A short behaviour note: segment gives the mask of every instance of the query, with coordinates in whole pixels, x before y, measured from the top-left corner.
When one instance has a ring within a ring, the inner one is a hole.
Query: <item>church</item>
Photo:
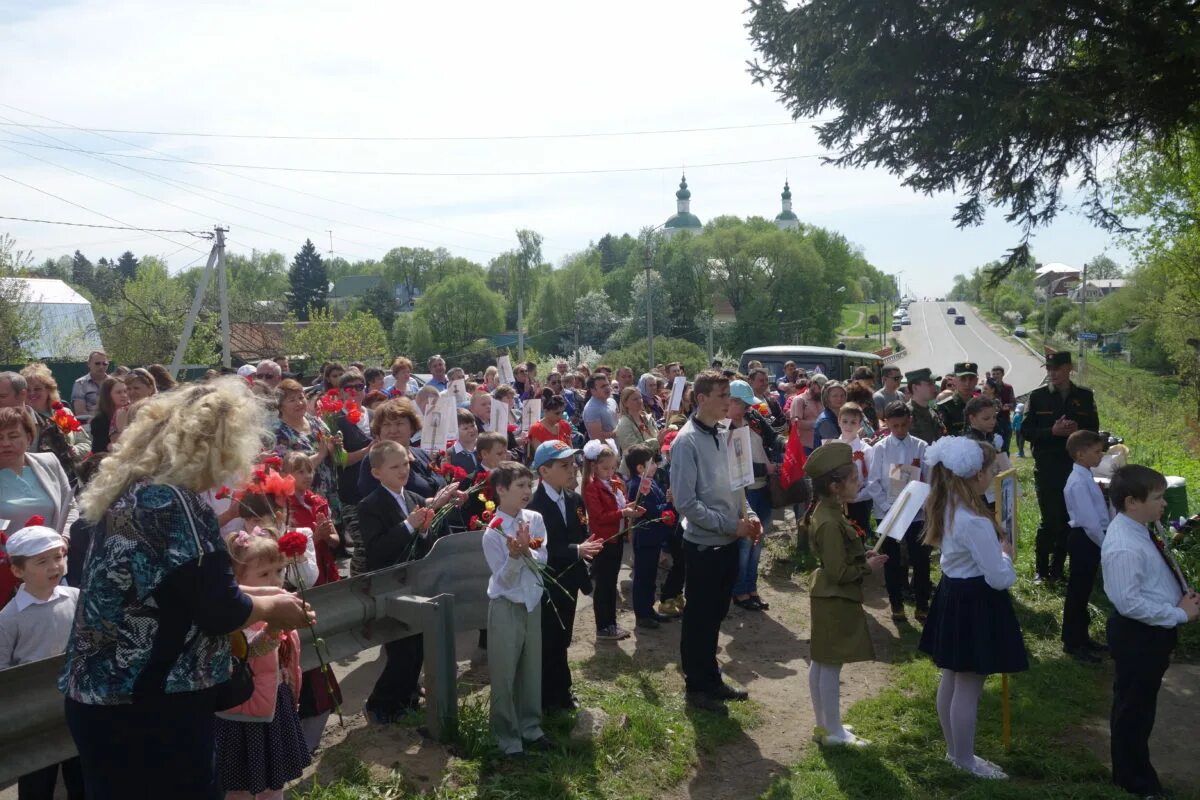
[[[686,179],[686,175],[683,175],[676,195],[677,201],[677,212],[662,225],[662,234],[668,238],[685,231],[697,236],[702,230],[704,225],[697,216],[690,211],[691,194]],[[792,197],[789,184],[786,180],[781,195],[781,212],[774,217],[774,224],[782,230],[797,230],[800,226],[800,221],[792,209]]]

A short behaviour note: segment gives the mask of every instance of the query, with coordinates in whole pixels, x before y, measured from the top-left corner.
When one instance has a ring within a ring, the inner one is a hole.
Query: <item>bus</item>
[[[883,358],[877,354],[824,347],[784,345],[751,348],[743,352],[740,362],[741,373],[747,374],[749,361],[758,360],[773,378],[780,379],[783,375],[786,362],[791,361],[811,375],[819,371],[832,380],[847,381],[855,369],[861,366],[871,368],[877,386],[882,385],[881,378]]]

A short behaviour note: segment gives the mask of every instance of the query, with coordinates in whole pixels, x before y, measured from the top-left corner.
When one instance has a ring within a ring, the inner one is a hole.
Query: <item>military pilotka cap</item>
[[[1046,367],[1072,366],[1072,361],[1071,353],[1067,351],[1060,351],[1047,356],[1046,361]]]
[[[823,444],[814,450],[804,465],[805,471],[811,478],[819,478],[838,468],[852,464],[853,458],[853,449],[848,443],[836,441]]]
[[[917,370],[905,373],[905,377],[906,383],[910,386],[922,382],[936,382],[930,369],[926,368],[922,368]]]
[[[974,362],[956,362],[953,371],[956,377],[973,376],[978,376],[978,365]]]

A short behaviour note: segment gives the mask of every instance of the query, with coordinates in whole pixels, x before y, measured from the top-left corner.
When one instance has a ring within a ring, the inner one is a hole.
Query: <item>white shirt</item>
[[[1112,518],[1109,506],[1089,469],[1075,463],[1064,487],[1064,497],[1071,527],[1083,529],[1091,540],[1098,546],[1102,546],[1107,528]]]
[[[1183,594],[1170,566],[1156,547],[1146,526],[1119,512],[1108,526],[1102,545],[1103,588],[1119,615],[1153,626],[1171,628],[1188,622],[1186,612],[1177,606]]]
[[[408,508],[402,492],[398,493],[391,490],[387,487],[380,484],[388,493],[392,495],[406,518],[404,524],[408,531],[421,537],[426,538],[430,531],[430,527],[425,528],[424,530],[418,531],[410,524],[407,518],[411,512]]]
[[[915,466],[921,470],[922,480],[927,480],[927,470],[924,464],[924,460],[927,443],[920,438],[909,435],[902,439],[889,434],[871,447],[870,462],[866,487],[868,493],[874,503],[874,514],[881,520],[890,509],[895,499],[889,496],[890,467],[895,466]],[[913,520],[924,520],[924,512],[922,508]]]
[[[943,575],[952,578],[969,578],[983,576],[990,587],[997,590],[1005,590],[1015,582],[1016,574],[1010,557],[1002,551],[994,524],[990,518],[979,515],[964,507],[958,506],[946,511],[946,526],[941,546],[940,565]]]
[[[871,499],[868,482],[872,460],[872,449],[860,436],[855,436],[851,439],[847,439],[843,436],[839,440],[850,445],[854,454],[862,454],[861,460],[855,460],[854,464],[859,471],[861,486],[853,502],[859,502]]]
[[[562,515],[564,524],[567,524],[565,498],[563,494],[548,484],[543,482],[541,486],[551,501],[555,503]]]
[[[517,517],[512,517],[497,509],[495,518],[501,521],[499,527],[489,527],[481,538],[485,558],[492,572],[487,589],[489,599],[506,599],[514,603],[524,605],[529,613],[536,612],[542,600],[544,588],[540,578],[528,564],[525,557],[516,558],[510,557],[506,539],[516,537],[519,520],[525,521],[529,526],[530,538],[541,538],[544,544],[538,549],[530,549],[530,558],[544,564],[547,560],[545,540],[546,530],[541,514],[524,508]]]

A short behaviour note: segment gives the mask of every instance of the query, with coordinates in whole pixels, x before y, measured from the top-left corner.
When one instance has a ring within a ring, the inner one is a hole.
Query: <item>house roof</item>
[[[85,360],[90,351],[103,348],[90,302],[61,280],[36,278],[0,278],[20,284],[24,302],[37,307],[38,332],[31,340],[23,343],[36,358],[60,358]]]
[[[77,304],[90,306],[90,302],[62,280],[54,279],[32,278],[7,278],[3,280],[12,280],[23,284],[27,300],[32,303],[49,304]]]
[[[354,276],[347,276],[336,281],[330,294],[331,298],[342,298],[359,297],[380,285],[382,281],[382,277],[378,275],[356,275]]]

